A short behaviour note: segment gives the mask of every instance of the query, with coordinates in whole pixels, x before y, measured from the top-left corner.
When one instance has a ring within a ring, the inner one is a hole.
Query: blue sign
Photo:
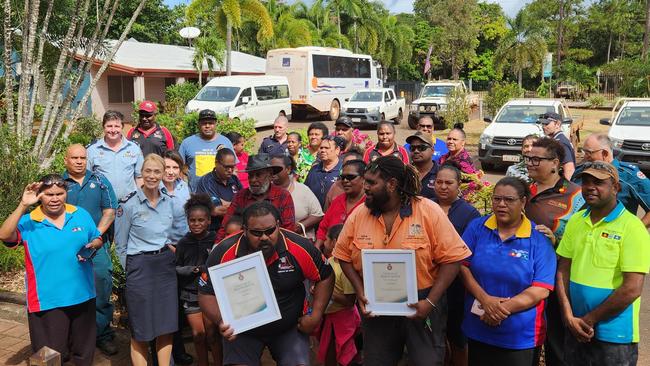
[[[286,58],[282,58],[282,67],[290,67],[290,58],[288,57],[284,57]]]
[[[552,77],[552,68],[553,54],[551,53],[546,53],[545,58],[544,56],[543,71],[543,77],[548,78]]]

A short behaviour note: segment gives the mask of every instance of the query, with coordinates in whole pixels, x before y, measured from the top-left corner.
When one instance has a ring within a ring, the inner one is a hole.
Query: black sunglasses
[[[341,174],[339,178],[340,178],[341,181],[351,181],[355,179],[361,175],[357,174]]]
[[[154,114],[154,113],[140,111],[139,114],[139,116],[149,118],[155,115]]]
[[[65,181],[61,179],[55,178],[49,178],[42,182],[42,187],[50,187],[54,185],[58,186],[59,187],[66,188],[67,185]]]
[[[412,151],[416,151],[423,152],[431,148],[429,145],[423,144],[421,145],[411,145],[410,147]]]
[[[247,229],[250,234],[256,237],[261,237],[265,235],[269,237],[277,230],[278,226],[274,226],[274,227],[262,230],[259,230]]]

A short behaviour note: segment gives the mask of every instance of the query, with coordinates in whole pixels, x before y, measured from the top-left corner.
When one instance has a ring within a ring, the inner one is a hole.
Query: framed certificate
[[[272,322],[282,318],[267,270],[263,255],[259,251],[240,258],[208,268],[212,285],[214,289],[223,321],[233,328],[235,335],[246,331]]]
[[[362,249],[363,280],[365,295],[369,302],[366,309],[376,315],[405,316],[415,314],[415,309],[409,308],[406,304],[413,304],[418,302],[417,289],[417,281],[415,265],[415,252],[411,250]]]

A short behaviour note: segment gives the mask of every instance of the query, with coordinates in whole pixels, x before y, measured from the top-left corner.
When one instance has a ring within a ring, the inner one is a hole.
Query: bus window
[[[313,67],[313,73],[315,77],[330,77],[329,66],[329,57],[325,55],[312,55]]]
[[[370,60],[368,59],[357,59],[359,68],[358,69],[359,73],[358,77],[361,78],[369,78],[371,77],[370,64]]]

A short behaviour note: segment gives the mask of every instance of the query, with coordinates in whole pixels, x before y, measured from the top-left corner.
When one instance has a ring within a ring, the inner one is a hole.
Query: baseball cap
[[[411,144],[414,139],[418,139],[430,146],[433,146],[433,138],[431,134],[420,131],[418,131],[406,138],[406,142],[410,144]]]
[[[216,120],[216,113],[213,111],[209,109],[204,109],[199,112],[199,116],[198,120],[200,121],[203,120]]]
[[[582,176],[586,174],[594,177],[601,180],[612,178],[617,182],[619,182],[619,175],[617,169],[612,165],[606,162],[602,161],[598,161],[594,162],[588,162],[583,164],[583,170],[577,176]]]
[[[149,113],[153,113],[157,111],[157,107],[155,103],[151,101],[147,100],[143,100],[139,105],[139,111],[144,111]]]
[[[353,128],[353,123],[351,118],[346,116],[341,116],[343,117],[340,117],[336,120],[335,125],[343,125]]]
[[[544,124],[545,125],[550,123],[554,121],[562,121],[562,117],[557,113],[553,112],[548,112],[544,114],[538,119],[538,123]]]

